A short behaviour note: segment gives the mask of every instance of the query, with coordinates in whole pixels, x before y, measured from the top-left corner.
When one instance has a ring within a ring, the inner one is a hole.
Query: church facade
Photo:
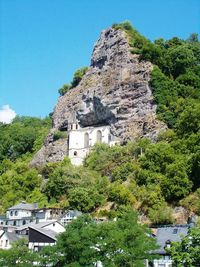
[[[110,146],[114,145],[118,142],[115,137],[111,134],[109,125],[100,126],[94,127],[95,126],[82,128],[78,125],[80,124],[72,123],[74,124],[70,124],[68,128],[69,130],[68,151],[68,155],[73,165],[80,165],[82,164],[84,159],[90,151],[93,146],[97,143],[104,143],[109,145]]]

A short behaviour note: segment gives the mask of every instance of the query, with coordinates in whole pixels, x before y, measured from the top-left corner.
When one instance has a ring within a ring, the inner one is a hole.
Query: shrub
[[[53,135],[53,140],[55,141],[60,139],[67,138],[67,132],[62,132],[64,131],[57,130]]]

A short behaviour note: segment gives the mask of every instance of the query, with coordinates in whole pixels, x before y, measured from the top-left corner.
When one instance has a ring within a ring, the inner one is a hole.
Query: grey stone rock
[[[81,127],[104,124],[110,125],[112,133],[123,142],[127,140],[133,140],[142,137],[147,137],[155,141],[160,131],[166,129],[165,124],[159,121],[156,117],[156,106],[153,100],[152,92],[149,85],[150,75],[153,68],[151,62],[139,61],[139,56],[131,53],[126,33],[120,30],[110,28],[101,32],[101,35],[94,48],[91,60],[91,65],[81,81],[77,87],[70,90],[64,95],[59,97],[58,102],[54,108],[53,121],[53,128],[51,132],[57,129],[66,130],[69,122],[78,121]],[[52,142],[50,134],[41,150],[35,155],[32,164],[41,164],[51,161],[58,161],[63,159],[64,155],[67,155],[67,146],[66,142]]]

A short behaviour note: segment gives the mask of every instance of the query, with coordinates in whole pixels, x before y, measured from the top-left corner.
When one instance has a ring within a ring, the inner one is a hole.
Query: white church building
[[[78,123],[72,123],[68,125],[69,133],[69,141],[68,148],[69,150],[68,155],[70,159],[72,164],[77,165],[81,165],[83,162],[83,160],[89,152],[93,146],[97,143],[104,143],[109,145],[110,146],[114,145],[120,142],[111,134],[110,130],[110,126],[108,125],[93,127],[95,126],[81,128]]]

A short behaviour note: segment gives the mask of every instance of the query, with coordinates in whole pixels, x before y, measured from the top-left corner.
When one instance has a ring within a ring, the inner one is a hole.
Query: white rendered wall
[[[32,211],[26,210],[11,210],[7,211],[7,218],[10,219],[18,219],[26,217],[31,217],[32,215]],[[12,212],[12,216],[11,214]]]
[[[93,147],[97,142],[97,132],[101,130],[102,135],[102,139],[101,142],[104,143],[113,145],[116,142],[109,140],[110,130],[110,126],[102,126],[98,127],[91,127],[81,128],[77,130],[71,130],[69,133],[69,157],[71,160],[72,164],[77,165],[81,165],[83,161],[83,160],[89,152],[92,146]],[[89,136],[89,146],[85,147],[85,136],[86,132]]]
[[[157,267],[172,267],[172,260],[168,259],[169,260],[165,259],[160,259],[158,260],[154,260],[153,264],[155,264],[152,266]]]
[[[0,239],[0,249],[10,249],[11,247],[10,241],[7,236],[5,232]],[[6,241],[7,239],[7,243]]]

